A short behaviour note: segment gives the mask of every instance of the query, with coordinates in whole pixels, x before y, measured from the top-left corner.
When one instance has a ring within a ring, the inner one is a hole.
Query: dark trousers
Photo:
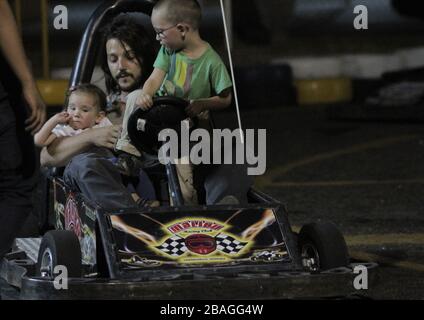
[[[0,102],[0,259],[9,250],[13,241],[32,209],[32,194],[36,185],[34,177],[36,172],[35,149],[32,136],[24,130],[24,123],[26,116],[25,106],[22,101],[13,101],[8,98],[3,98]]]
[[[224,155],[221,159],[223,164],[203,164],[194,166],[194,177],[196,188],[198,191],[198,197],[200,202],[209,205],[217,204],[227,196],[233,196],[242,204],[247,204],[248,202],[247,194],[254,181],[253,177],[247,175],[247,170],[248,166],[245,164],[235,164],[236,156],[236,151],[235,146],[223,148],[220,153]],[[232,164],[225,164],[225,162],[232,162]],[[230,157],[233,161],[228,161]]]
[[[104,148],[97,148],[93,147],[90,151],[74,156],[65,169],[63,177],[65,182],[74,189],[80,192],[86,197],[90,199],[100,206],[106,209],[112,209],[132,207],[137,207],[136,203],[133,199],[128,189],[124,186],[121,175],[116,167],[108,158],[112,157],[111,152]]]

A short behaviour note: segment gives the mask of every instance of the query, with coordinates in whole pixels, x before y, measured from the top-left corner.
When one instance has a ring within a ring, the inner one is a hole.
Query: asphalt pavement
[[[424,299],[424,124],[415,122],[341,121],[330,120],[326,107],[312,107],[268,108],[259,106],[254,110],[241,110],[243,128],[267,128],[267,172],[262,176],[256,177],[255,183],[256,187],[283,202],[289,210],[289,218],[295,230],[299,230],[305,223],[321,220],[332,220],[344,234],[352,258],[366,262],[378,262],[379,267],[377,283],[365,290],[358,291],[358,296],[376,299]],[[219,126],[235,127],[237,120],[235,113],[222,112],[214,117]],[[0,281],[0,289],[5,300],[17,298],[17,291]]]
[[[351,257],[363,261],[379,263],[379,280],[375,286],[357,294],[377,299],[424,299],[424,124],[416,122],[376,121],[342,121],[330,120],[327,107],[310,106],[287,108],[260,108],[242,112],[242,128],[267,128],[267,170],[265,175],[256,178],[255,184],[258,188],[283,202],[289,210],[289,218],[295,229],[299,230],[305,223],[321,220],[332,220],[343,233],[346,239]],[[224,124],[227,120],[221,114],[219,120]]]

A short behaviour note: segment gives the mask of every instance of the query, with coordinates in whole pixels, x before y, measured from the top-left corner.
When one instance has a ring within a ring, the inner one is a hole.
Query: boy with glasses
[[[142,89],[129,94],[124,119],[124,124],[121,137],[118,141],[116,149],[139,155],[130,143],[126,126],[131,113],[138,107],[146,110],[152,107],[153,103],[152,96],[174,96],[191,101],[186,110],[189,117],[198,117],[200,126],[206,126],[209,115],[209,110],[219,110],[229,106],[232,98],[231,91],[232,83],[226,67],[219,56],[208,43],[201,39],[199,32],[199,26],[201,18],[201,9],[199,3],[195,0],[160,0],[154,7],[151,18],[152,24],[157,34],[156,38],[162,46],[154,64],[154,69],[151,75],[144,85]],[[193,204],[197,202],[197,198],[193,183],[192,168],[190,164],[177,164],[177,170],[184,200],[186,204]]]

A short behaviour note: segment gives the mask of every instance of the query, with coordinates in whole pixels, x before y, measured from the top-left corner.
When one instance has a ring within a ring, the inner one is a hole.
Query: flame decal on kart
[[[272,209],[261,210],[241,209],[230,212],[208,212],[210,216],[185,216],[175,219],[170,218],[165,214],[154,214],[143,213],[136,215],[114,215],[110,216],[113,228],[118,231],[115,235],[118,240],[118,248],[121,261],[130,268],[154,268],[159,266],[166,267],[172,265],[177,265],[181,267],[189,267],[196,264],[232,265],[242,263],[266,263],[280,261],[288,257],[287,251],[284,240],[279,232],[279,227]]]

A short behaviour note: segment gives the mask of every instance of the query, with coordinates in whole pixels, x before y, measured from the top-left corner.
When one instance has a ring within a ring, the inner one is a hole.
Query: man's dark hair
[[[64,108],[66,109],[68,107],[70,95],[73,93],[79,92],[84,93],[90,94],[96,97],[96,104],[97,110],[98,112],[102,111],[106,111],[106,106],[107,102],[105,93],[98,87],[96,85],[88,83],[84,83],[70,88],[67,93],[66,96],[66,100]]]
[[[124,43],[128,45],[134,53],[142,71],[141,77],[139,85],[141,86],[147,79],[153,70],[153,64],[155,56],[155,47],[152,40],[143,26],[135,21],[127,14],[123,14],[116,17],[110,24],[106,26],[103,32],[103,45],[101,49],[101,67],[104,73],[107,92],[108,94],[122,91],[113,78],[109,70],[106,49],[106,45],[107,41],[114,38],[119,40],[125,49]]]

